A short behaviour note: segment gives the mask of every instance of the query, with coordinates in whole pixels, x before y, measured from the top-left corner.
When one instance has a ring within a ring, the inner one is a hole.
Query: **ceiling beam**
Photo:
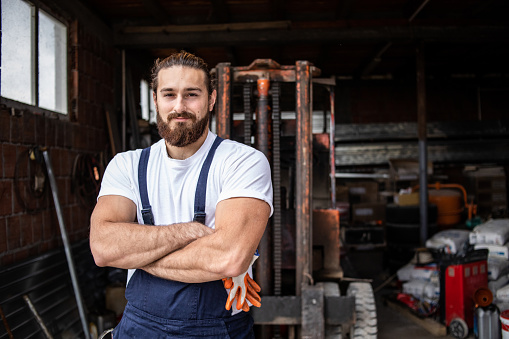
[[[166,31],[155,33],[115,33],[114,42],[116,46],[126,48],[156,48],[177,46],[233,46],[283,44],[308,43],[385,43],[389,42],[396,43],[407,43],[419,40],[435,42],[464,43],[485,43],[489,42],[504,43],[509,42],[509,26],[471,26],[467,27],[451,26],[399,26],[395,27],[338,28],[298,29],[273,29],[214,31],[202,31],[170,32]]]

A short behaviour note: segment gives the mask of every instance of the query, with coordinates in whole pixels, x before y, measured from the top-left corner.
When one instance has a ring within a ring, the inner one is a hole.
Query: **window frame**
[[[5,97],[0,94],[0,104],[5,106],[11,111],[11,115],[18,115],[24,112],[29,112],[40,115],[66,120],[76,120],[72,109],[71,90],[72,83],[71,74],[71,59],[70,55],[71,47],[71,41],[70,34],[71,30],[70,19],[61,14],[57,14],[53,9],[37,0],[19,0],[27,3],[32,6],[33,16],[33,24],[31,41],[32,45],[32,57],[34,61],[32,72],[37,75],[33,78],[32,89],[35,93],[34,98],[35,104],[30,104]],[[66,27],[66,33],[65,48],[66,52],[65,81],[66,84],[65,95],[67,99],[66,108],[66,113],[63,113],[48,109],[39,106],[39,16],[40,11],[42,11]]]

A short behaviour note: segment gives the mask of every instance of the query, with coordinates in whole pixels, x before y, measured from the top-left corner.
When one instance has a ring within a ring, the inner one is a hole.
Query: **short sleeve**
[[[270,166],[268,161],[264,154],[254,149],[245,147],[243,148],[238,148],[225,160],[224,177],[223,186],[218,201],[236,197],[247,197],[259,199],[268,203],[271,209],[271,216],[273,212],[273,192]]]
[[[134,189],[135,185],[133,177],[133,172],[132,157],[129,157],[130,154],[122,153],[124,154],[118,154],[111,160],[106,169],[101,184],[101,188],[98,197],[109,195],[117,195],[125,197],[137,203],[137,196]]]

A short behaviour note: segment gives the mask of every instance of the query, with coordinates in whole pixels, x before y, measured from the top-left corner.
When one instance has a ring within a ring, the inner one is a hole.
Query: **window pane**
[[[1,0],[1,7],[2,34],[1,47],[1,96],[33,105],[35,101],[33,74],[34,72],[32,53],[32,31],[32,14],[34,10],[32,6],[21,0]]]
[[[39,75],[39,106],[51,110],[62,113],[67,113],[67,61],[66,57],[67,53],[67,30],[65,25],[51,17],[42,11],[39,11]]]
[[[152,123],[156,123],[156,110],[153,98],[153,90],[150,90],[149,104],[150,110],[150,118],[149,122]]]
[[[148,82],[145,80],[141,80],[140,83],[140,102],[142,118],[143,119],[148,121],[149,119],[149,98],[148,100],[149,89]]]

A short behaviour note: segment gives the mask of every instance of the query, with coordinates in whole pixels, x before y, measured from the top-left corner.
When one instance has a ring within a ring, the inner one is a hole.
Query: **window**
[[[150,123],[156,123],[156,117],[155,106],[153,100],[153,92],[150,88],[148,81],[144,80],[140,80],[140,102],[142,118]]]
[[[1,0],[1,22],[2,26],[1,57],[1,82],[0,93],[2,97],[61,113],[67,114],[68,110],[67,79],[67,27],[59,21],[42,10],[30,3],[22,0]]]

